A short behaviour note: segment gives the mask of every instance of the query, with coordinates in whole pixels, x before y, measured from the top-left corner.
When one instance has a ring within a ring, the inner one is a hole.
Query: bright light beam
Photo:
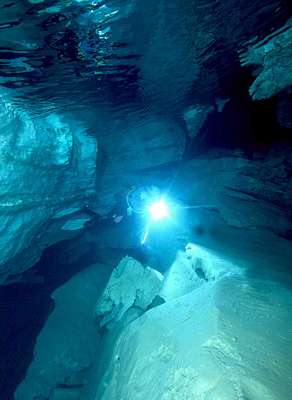
[[[141,241],[141,244],[145,244],[145,243],[147,240],[149,235],[150,229],[150,224],[148,224],[143,235],[143,237]]]
[[[163,198],[160,199],[160,200],[153,203],[149,206],[149,212],[151,220],[156,221],[164,219],[169,217],[170,213],[169,208],[167,204]]]
[[[152,225],[156,222],[167,218],[170,216],[170,212],[169,207],[163,198],[159,200],[154,202],[149,205],[148,210],[149,217],[143,236],[141,240],[141,244],[145,244],[149,236]]]

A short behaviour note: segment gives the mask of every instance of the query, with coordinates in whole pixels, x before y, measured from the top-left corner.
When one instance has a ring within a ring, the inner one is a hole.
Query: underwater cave
[[[0,400],[291,400],[292,394],[292,8],[289,0],[1,0],[0,8]]]

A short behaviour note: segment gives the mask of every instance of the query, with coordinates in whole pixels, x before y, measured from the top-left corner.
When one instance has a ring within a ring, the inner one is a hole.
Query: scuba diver
[[[144,216],[146,214],[151,203],[160,200],[161,196],[161,192],[156,186],[142,186],[138,187],[131,185],[114,194],[114,203],[111,209],[107,214],[102,216],[94,211],[87,205],[81,210],[92,217],[95,223],[100,222],[108,224],[119,224],[127,218],[136,215]]]
[[[111,218],[114,223],[119,223],[127,217],[137,214],[144,215],[146,212],[150,203],[154,201],[159,200],[161,196],[161,192],[157,187],[153,186],[143,186],[137,187],[133,185],[127,188],[126,191],[122,191],[115,194],[115,204],[110,212],[107,216],[107,218]]]
[[[152,185],[150,186],[146,186],[138,187],[132,186],[127,194],[127,203],[128,207],[127,210],[127,214],[130,215],[134,213],[140,214],[144,214],[151,203],[158,201],[161,197],[161,193],[159,189]]]
[[[127,216],[127,203],[126,198],[128,190],[123,190],[115,194],[114,197],[115,202],[110,212],[107,214],[106,218],[111,222],[113,222],[117,224],[124,220],[124,217]]]

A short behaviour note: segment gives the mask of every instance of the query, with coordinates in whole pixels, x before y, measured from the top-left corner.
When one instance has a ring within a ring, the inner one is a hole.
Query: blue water
[[[149,0],[145,1],[129,0],[79,1],[75,0],[59,1],[55,0],[35,2],[26,0],[2,0],[0,7],[0,84],[4,93],[8,92],[15,102],[35,114],[48,113],[54,110],[83,110],[100,106],[111,110],[118,116],[123,114],[125,110],[145,114],[153,112],[168,113],[177,113],[184,107],[197,99],[208,102],[218,95],[228,96],[239,73],[238,51],[252,38],[261,38],[281,25],[287,17],[288,2],[276,0],[231,0],[222,2],[214,0],[184,1]]]
[[[188,106],[198,103],[215,105],[218,98],[233,98],[226,106],[226,113],[218,113],[210,117],[198,142],[187,141],[184,157],[189,158],[212,147],[242,148],[249,157],[253,151],[265,148],[270,144],[266,132],[273,131],[273,140],[282,134],[276,126],[276,105],[273,99],[261,104],[253,103],[247,93],[253,78],[250,71],[244,72],[240,67],[238,53],[247,47],[248,43],[260,40],[284,24],[291,10],[289,0],[77,0],[0,0],[0,96],[8,99],[11,104],[35,118],[55,112],[76,114],[76,120],[81,121],[90,134],[97,134],[101,125],[105,132],[113,121],[132,122],[137,125],[147,116],[170,116],[182,125],[182,113]],[[51,309],[50,293],[84,266],[79,263],[71,265],[70,270],[66,269],[65,264],[57,260],[54,249],[61,250],[57,245],[46,252],[37,267],[46,278],[46,286],[13,286],[3,289],[0,294],[0,320],[5,322],[0,339],[0,354],[6,354],[0,361],[0,400],[10,400],[14,390],[23,377],[32,357],[32,350],[37,336]],[[85,264],[105,260],[85,259]],[[165,165],[166,172],[173,174],[170,165]]]

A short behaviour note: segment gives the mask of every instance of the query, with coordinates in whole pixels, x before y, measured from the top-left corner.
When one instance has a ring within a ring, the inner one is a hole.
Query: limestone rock
[[[42,118],[31,119],[28,115],[13,108],[8,102],[7,98],[1,97],[0,102],[0,124],[2,128],[0,134],[0,223],[0,283],[5,282],[10,275],[16,276],[36,263],[45,247],[68,237],[68,232],[62,228],[70,217],[69,213],[60,214],[64,209],[78,210],[96,196],[95,186],[97,147],[96,139],[89,137],[77,126],[73,127],[63,118],[55,114]]]
[[[291,177],[289,172],[291,163],[291,149],[275,149],[264,157],[251,160],[234,154],[218,154],[210,152],[187,163],[182,167],[177,175],[174,185],[175,190],[185,201],[188,206],[208,206],[218,211],[227,224],[238,228],[251,229],[261,228],[269,230],[277,234],[285,235],[291,228],[291,223],[289,219],[292,202]],[[193,182],[186,186],[185,182]]]
[[[180,251],[177,255],[174,261],[167,272],[163,287],[161,291],[160,295],[166,302],[170,299],[176,298],[188,293],[201,285],[201,281],[193,267],[191,260],[189,260],[184,252]]]
[[[243,66],[255,65],[258,69],[257,77],[250,88],[250,93],[253,99],[258,100],[265,99],[277,94],[282,91],[289,88],[292,84],[292,20],[290,17],[285,26],[260,42],[250,46],[246,52],[242,53],[240,59]]]
[[[179,251],[174,261],[167,272],[163,287],[159,295],[166,301],[186,295],[206,282],[219,279],[223,276],[233,275],[239,273],[239,268],[232,263],[220,257],[213,252],[193,243],[188,243],[185,248],[185,251]]]
[[[197,105],[192,107],[190,107],[184,111],[183,116],[188,131],[188,135],[192,138],[196,137],[199,133],[202,127],[210,112],[214,111],[214,107],[210,105],[201,105]]]
[[[105,325],[111,323],[119,321],[131,307],[137,307],[145,311],[159,293],[163,283],[163,276],[157,271],[149,267],[144,267],[141,263],[130,257],[125,257],[114,270],[107,285],[96,306],[96,316],[102,316],[101,325]]]
[[[94,323],[93,312],[97,294],[102,291],[109,274],[108,268],[98,264],[90,267],[76,275],[69,281],[55,291],[52,297],[55,302],[55,309],[49,317],[38,338],[34,351],[34,357],[25,378],[18,388],[15,394],[15,400],[30,400],[49,399],[74,399],[79,398],[76,393],[80,392],[86,381],[86,374],[95,359],[99,343],[99,337]]]
[[[194,270],[198,271],[199,269],[203,274],[205,280],[209,281],[221,278],[223,276],[238,274],[239,272],[238,267],[230,262],[211,251],[204,248],[203,247],[193,243],[188,243],[185,248],[185,255]]]
[[[245,398],[256,400],[287,400],[290,396],[292,388],[291,370],[292,366],[292,324],[290,316],[292,309],[292,297],[291,292],[279,284],[265,280],[249,279],[234,276],[220,279],[211,283],[207,283],[185,296],[170,301],[149,311],[126,327],[116,343],[110,363],[97,391],[96,400],[140,400],[144,399],[159,400],[222,400],[239,400]]]

